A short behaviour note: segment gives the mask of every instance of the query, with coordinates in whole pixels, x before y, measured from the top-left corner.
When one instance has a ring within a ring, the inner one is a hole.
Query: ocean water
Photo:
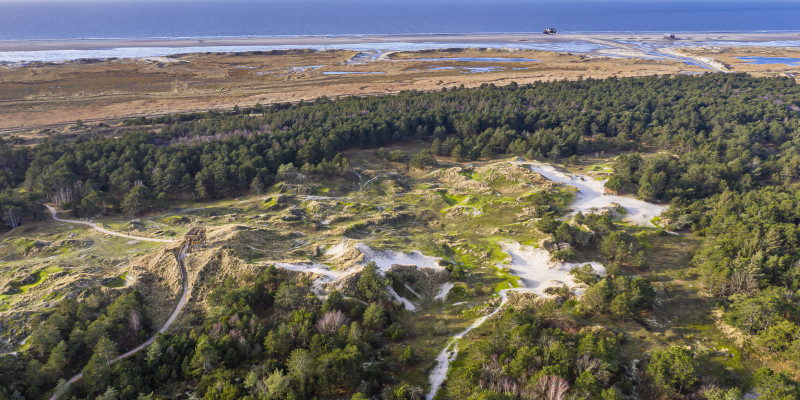
[[[0,0],[0,40],[26,40],[111,38],[196,38],[301,35],[334,35],[505,32],[539,32],[548,27],[555,27],[561,32],[610,32],[765,31],[800,31],[800,1],[793,0],[546,0],[211,0]]]

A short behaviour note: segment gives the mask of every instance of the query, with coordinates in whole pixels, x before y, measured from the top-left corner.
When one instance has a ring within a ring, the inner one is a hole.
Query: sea
[[[233,38],[296,36],[327,36],[420,34],[541,32],[544,28],[553,27],[565,33],[620,32],[776,32],[800,31],[800,1],[795,0],[449,0],[83,0],[0,0],[0,41],[29,41],[111,39]],[[36,58],[32,52],[1,52],[0,61]],[[86,56],[86,51],[61,55],[62,59]],[[142,55],[143,50],[129,51],[120,55]],[[155,50],[149,50],[150,56],[161,55]],[[53,52],[39,54],[43,60]]]

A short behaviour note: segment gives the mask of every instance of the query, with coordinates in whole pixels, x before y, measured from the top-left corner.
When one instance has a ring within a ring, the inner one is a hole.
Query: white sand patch
[[[404,287],[417,297],[417,298],[422,299],[422,296],[420,295],[415,291],[406,283],[404,283]]]
[[[329,196],[307,195],[301,195],[297,197],[301,197],[307,200],[317,201],[322,200],[349,200],[352,198],[348,197],[339,197]]]
[[[379,270],[385,273],[394,265],[413,266],[420,268],[428,268],[443,269],[438,263],[438,259],[435,257],[427,256],[417,250],[407,253],[392,250],[382,251],[377,251],[362,243],[356,244],[356,249],[364,255],[364,259],[360,265],[365,265],[370,262],[375,262]],[[389,292],[395,299],[402,303],[407,310],[412,311],[416,311],[416,307],[412,302],[398,294],[394,289],[390,287]],[[422,297],[406,285],[409,290],[417,296]]]
[[[313,263],[303,264],[277,263],[274,266],[293,271],[311,273],[319,274],[332,280],[337,279],[343,275],[337,271],[331,269],[327,265]]]
[[[292,271],[307,273],[313,273],[321,276],[313,282],[313,291],[318,295],[323,294],[323,284],[334,281],[345,275],[340,272],[333,270],[329,267],[323,264],[313,263],[298,263],[294,264],[290,263],[274,263],[276,267]]]
[[[341,257],[347,253],[350,248],[349,244],[350,240],[344,240],[327,249],[325,254],[332,259]]]
[[[454,284],[450,282],[446,282],[441,286],[440,290],[436,296],[435,295],[434,299],[442,301],[445,301],[447,296],[452,288],[454,287]]]
[[[550,258],[550,253],[546,250],[529,246],[524,246],[516,241],[500,242],[501,249],[512,257],[509,264],[498,265],[501,267],[508,267],[514,275],[519,276],[524,287],[539,295],[545,295],[544,290],[550,287],[559,287],[565,285],[572,290],[578,285],[569,273],[572,269],[587,264],[591,265],[595,272],[601,276],[606,274],[606,268],[599,262],[577,263],[553,262]]]
[[[429,268],[442,269],[443,267],[439,266],[437,257],[426,256],[416,249],[410,253],[405,253],[391,250],[383,251],[377,251],[360,242],[356,247],[364,256],[364,264],[371,262],[375,262],[379,269],[385,273],[394,265],[412,265],[421,268]]]
[[[389,294],[396,300],[402,303],[406,309],[406,310],[411,311],[416,311],[416,307],[412,302],[405,298],[401,296],[390,286],[388,287],[387,287]]]
[[[320,276],[313,283],[314,292],[319,296],[323,295],[323,284],[338,280],[344,276],[360,271],[363,266],[370,262],[375,262],[379,269],[384,275],[393,265],[414,266],[421,268],[427,268],[444,269],[439,265],[436,257],[427,256],[416,250],[409,253],[390,250],[386,251],[378,251],[362,243],[352,244],[356,241],[346,239],[328,248],[325,254],[329,262],[343,257],[354,248],[365,256],[357,266],[361,268],[352,268],[345,272],[335,270],[325,264],[309,262],[305,263],[290,263],[280,262],[273,264],[277,267],[288,270],[316,274]],[[408,311],[416,311],[416,306],[409,300],[399,295],[393,288],[389,287],[388,292],[393,298],[401,303]],[[423,297],[406,284],[407,289],[419,298]]]
[[[569,185],[579,190],[570,206],[576,214],[579,211],[585,214],[595,212],[603,207],[607,207],[614,203],[621,205],[627,212],[623,220],[642,226],[653,226],[651,220],[666,210],[667,206],[646,202],[632,197],[606,194],[604,186],[606,179],[595,179],[589,176],[568,174],[557,170],[552,166],[539,163],[525,163],[516,161],[512,163],[523,165],[540,174],[548,180]]]

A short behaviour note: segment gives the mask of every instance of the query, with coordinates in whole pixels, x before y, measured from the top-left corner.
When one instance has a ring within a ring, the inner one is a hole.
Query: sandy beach
[[[577,41],[636,41],[650,43],[702,45],[707,42],[763,42],[800,41],[800,32],[753,33],[703,32],[674,33],[678,40],[664,40],[664,33],[569,33],[553,35],[545,35],[540,32],[522,33],[409,35],[359,35],[337,36],[290,36],[239,38],[144,39],[73,40],[21,41],[0,41],[0,51],[88,50],[114,48],[159,47],[205,47],[228,46],[327,46],[383,43],[387,44],[398,43],[469,44],[473,43],[516,44],[527,42],[536,43],[555,43]]]

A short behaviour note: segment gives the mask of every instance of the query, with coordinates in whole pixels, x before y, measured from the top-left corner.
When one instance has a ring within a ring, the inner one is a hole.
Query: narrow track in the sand
[[[185,244],[182,248],[178,256],[178,260],[182,276],[182,294],[171,315],[163,325],[159,329],[157,333],[163,333],[172,325],[185,306],[188,299],[188,284],[187,273],[184,261],[189,244]],[[90,222],[77,220],[68,220],[57,218],[57,210],[49,205],[45,205],[50,212],[52,219],[56,221],[68,223],[86,225],[97,231],[110,235],[144,241],[172,243],[177,240],[162,239],[133,236],[108,230]],[[140,345],[110,361],[110,365],[131,356],[146,348],[155,341],[156,334]],[[83,378],[83,373],[78,373],[56,389],[55,393],[50,398],[50,400],[57,400],[69,387],[72,384]]]

